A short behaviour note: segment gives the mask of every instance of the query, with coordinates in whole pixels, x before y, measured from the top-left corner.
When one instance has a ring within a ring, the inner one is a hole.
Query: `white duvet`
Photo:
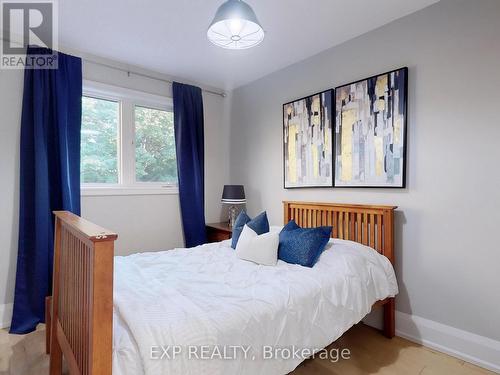
[[[331,240],[315,267],[308,268],[279,261],[276,266],[261,266],[237,258],[228,241],[200,246],[196,248],[137,254],[115,258],[114,285],[114,330],[113,375],[221,374],[282,375],[291,371],[301,362],[302,358],[284,358],[264,359],[270,348],[303,348],[318,350],[330,344],[369,313],[374,302],[398,294],[397,282],[390,262],[371,248],[346,240]],[[220,359],[226,349],[225,359]]]

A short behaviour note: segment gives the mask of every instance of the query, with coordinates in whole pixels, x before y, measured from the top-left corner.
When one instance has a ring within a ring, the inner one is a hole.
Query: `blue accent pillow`
[[[313,267],[330,239],[332,228],[331,226],[327,226],[312,228],[301,228],[292,220],[281,230],[279,237],[279,241],[278,258],[288,263],[301,265],[307,267]]]
[[[236,218],[232,233],[232,241],[231,248],[235,249],[241,233],[245,224],[247,225],[259,235],[269,232],[269,224],[267,216],[266,211],[263,212],[257,216],[253,220],[248,216],[245,211],[241,211],[237,218]]]

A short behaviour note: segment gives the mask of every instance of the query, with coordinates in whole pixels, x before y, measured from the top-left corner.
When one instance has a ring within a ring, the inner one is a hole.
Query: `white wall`
[[[183,245],[183,241],[178,195],[113,196],[82,196],[82,216],[100,225],[117,232],[119,236],[116,246],[116,254],[126,254],[139,251],[164,250]],[[19,184],[19,154],[20,120],[23,86],[23,71],[11,70],[0,70],[0,173],[1,179],[0,216],[0,323],[10,320],[9,315],[14,292],[17,249]],[[221,215],[220,197],[224,183],[228,183],[229,163],[227,156],[229,152],[228,137],[230,95],[226,98],[204,92],[205,135],[206,215],[207,221],[220,221]],[[127,74],[123,72],[84,61],[84,79],[96,81],[160,95],[171,96],[171,85],[163,82]],[[172,78],[131,67],[131,70],[157,76],[164,79]],[[124,65],[88,56],[95,60],[123,68]]]
[[[396,268],[400,289],[396,307],[400,311],[500,341],[500,252],[496,235],[500,218],[500,178],[498,165],[500,158],[500,3],[496,0],[444,0],[439,3],[233,91],[230,177],[233,182],[245,184],[250,214],[266,209],[272,222],[282,222],[282,200],[294,200],[386,204],[400,206],[396,216]],[[399,190],[383,189],[311,189],[283,190],[282,129],[282,104],[303,96],[402,66],[409,66],[408,188]]]

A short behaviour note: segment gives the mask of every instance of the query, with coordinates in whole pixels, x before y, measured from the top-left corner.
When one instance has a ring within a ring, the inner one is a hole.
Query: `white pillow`
[[[258,264],[272,266],[276,265],[277,261],[279,241],[279,232],[271,231],[258,236],[257,233],[249,227],[245,225],[241,233],[235,249],[237,257],[241,259],[251,261]]]
[[[273,232],[281,232],[281,230],[285,227],[282,225],[270,225],[270,231]]]

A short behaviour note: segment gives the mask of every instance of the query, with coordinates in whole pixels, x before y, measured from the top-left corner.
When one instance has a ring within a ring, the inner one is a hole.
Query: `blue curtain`
[[[44,298],[51,293],[53,257],[53,243],[54,227],[53,210],[68,210],[80,215],[80,143],[82,80],[82,59],[55,52],[58,60],[58,69],[25,69],[21,126],[20,159],[20,199],[18,255],[13,316],[10,333],[23,334],[33,331],[38,323],[44,321]],[[53,54],[51,50],[35,47],[28,47],[27,55]]]
[[[173,87],[174,121],[179,190],[182,221],[186,247],[193,247],[205,243],[206,239],[204,208],[204,125],[202,93],[201,88],[174,82]]]

